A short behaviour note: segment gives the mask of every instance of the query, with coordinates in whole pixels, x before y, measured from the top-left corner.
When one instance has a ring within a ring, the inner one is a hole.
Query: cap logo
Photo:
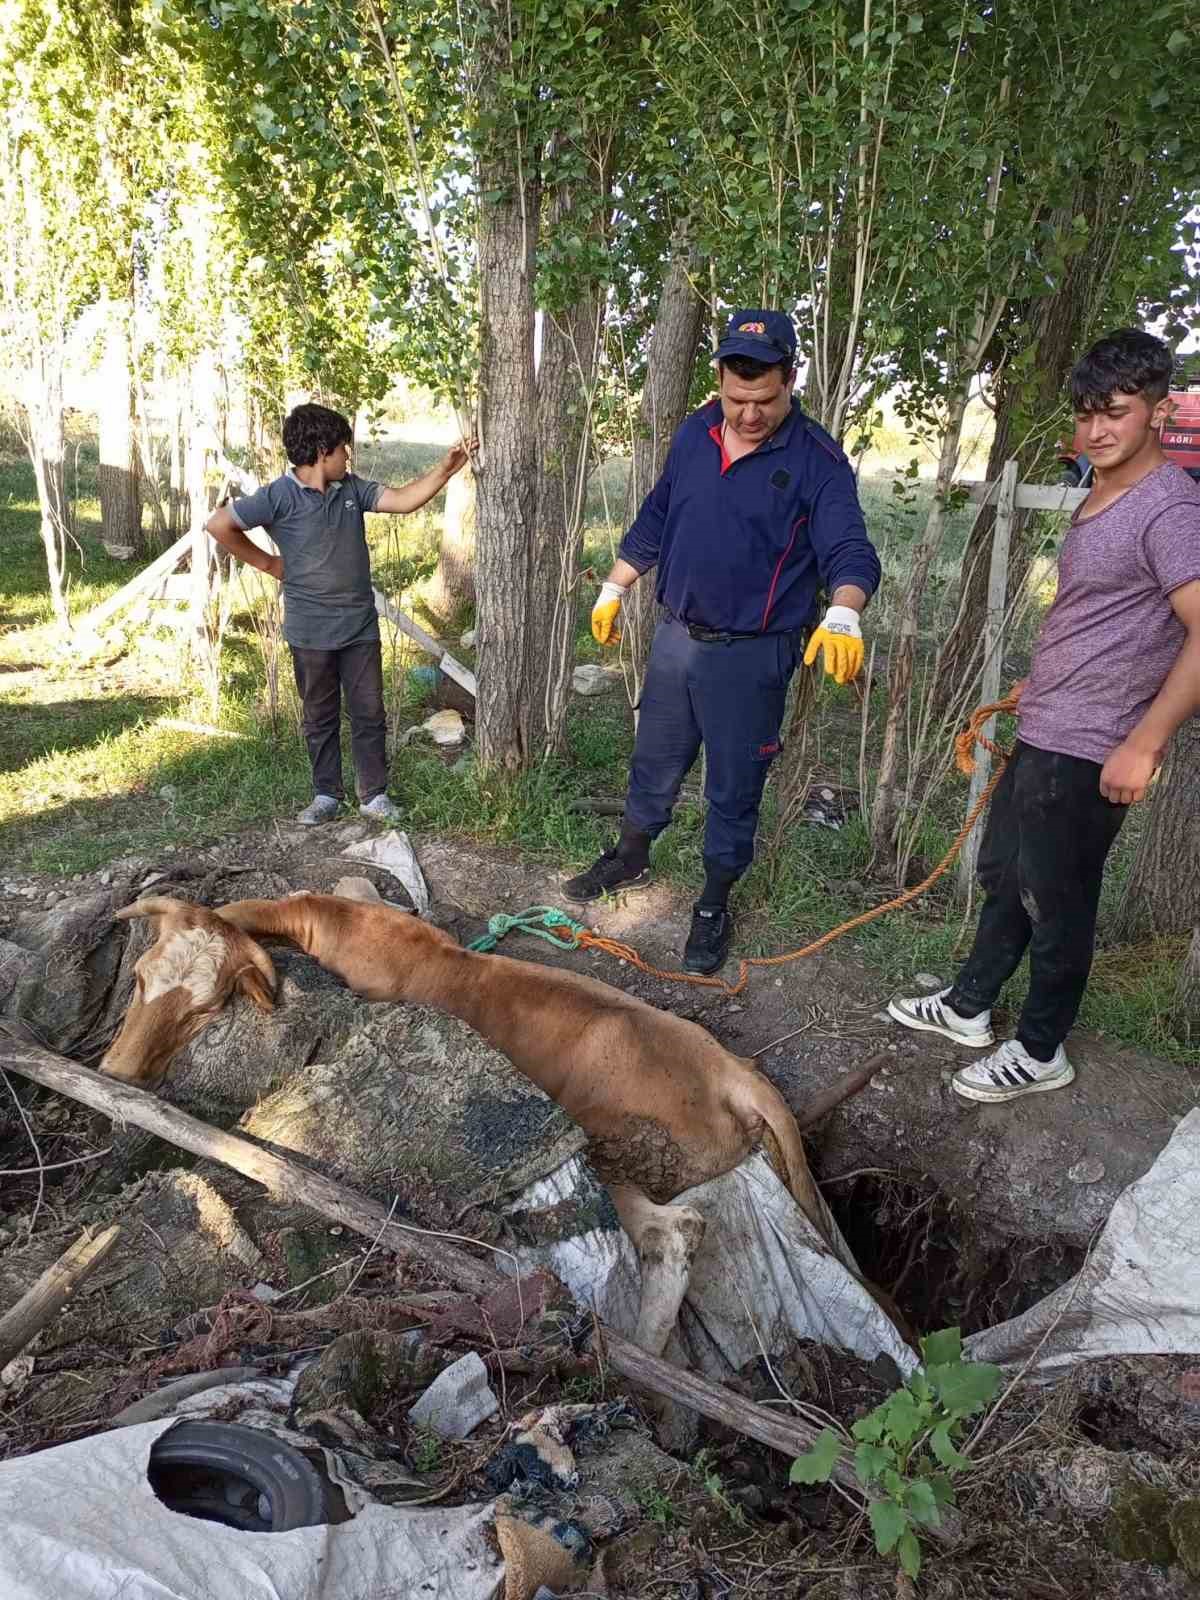
[[[766,328],[764,323],[760,321],[748,321],[739,325],[737,331],[741,333],[747,333],[759,335],[765,335]]]

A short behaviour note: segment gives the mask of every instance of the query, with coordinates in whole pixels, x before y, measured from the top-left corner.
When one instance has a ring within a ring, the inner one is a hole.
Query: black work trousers
[[[386,753],[386,722],[380,641],[373,640],[329,651],[291,647],[296,681],[302,703],[302,723],[313,775],[314,793],[344,799],[340,729],[343,698],[350,725],[352,753],[359,804],[365,804],[386,790],[388,777]]]
[[[1016,1037],[1036,1058],[1048,1060],[1074,1024],[1089,976],[1104,863],[1129,808],[1106,801],[1099,790],[1100,766],[1090,760],[1044,751],[1020,742],[995,792],[978,861],[978,875],[986,896],[972,950],[947,997],[952,1007],[968,1017],[990,1008],[1029,947],[1030,982]]]

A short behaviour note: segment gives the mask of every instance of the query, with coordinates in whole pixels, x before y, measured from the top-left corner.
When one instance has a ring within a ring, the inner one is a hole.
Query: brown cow
[[[162,896],[149,896],[115,913],[118,921],[146,917],[155,921],[156,943],[135,964],[136,988],[121,1028],[100,1064],[100,1072],[147,1089],[158,1087],[175,1053],[217,1015],[236,988],[264,1012],[274,1009],[275,969],[269,957],[252,938],[212,911]]]
[[[703,1028],[584,975],[464,949],[445,933],[388,904],[304,892],[279,900],[245,900],[220,907],[220,916],[251,935],[287,940],[312,956],[367,1000],[427,1004],[460,1017],[557,1102],[589,1136],[588,1158],[611,1194],[621,1222],[640,1253],[643,1292],[635,1339],[643,1348],[660,1355],[673,1328],[706,1223],[697,1209],[670,1204],[680,1193],[731,1171],[760,1143],[828,1249],[834,1250],[832,1221],[810,1175],[797,1122],[780,1094],[751,1060],[731,1055]]]

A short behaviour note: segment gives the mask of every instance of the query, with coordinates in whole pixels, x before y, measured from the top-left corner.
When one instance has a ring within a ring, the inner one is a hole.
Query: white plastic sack
[[[707,1227],[667,1356],[721,1382],[763,1352],[780,1353],[795,1338],[813,1339],[869,1359],[886,1352],[906,1374],[917,1360],[896,1326],[842,1261],[832,1256],[763,1155],[755,1154],[730,1173],[679,1195],[677,1203],[693,1206],[706,1217]],[[523,1269],[545,1265],[567,1285],[581,1305],[592,1307],[601,1320],[627,1337],[635,1331],[640,1300],[640,1268],[632,1244],[621,1229],[597,1227],[585,1233],[515,1250]],[[582,1157],[577,1157],[525,1190],[509,1209],[522,1213],[536,1233],[538,1211],[595,1212],[605,1204],[602,1190]],[[846,1262],[854,1259],[834,1227],[834,1238]]]
[[[1023,1364],[1041,1344],[1030,1371],[1044,1373],[1088,1359],[1110,1355],[1200,1353],[1200,1126],[1200,1108],[1190,1110],[1148,1172],[1119,1196],[1096,1244],[1079,1275],[1017,1318],[970,1336],[964,1346],[972,1358],[1009,1366]]]
[[[171,1418],[111,1432],[0,1464],[0,1593],[7,1600],[282,1600],[389,1600],[426,1594],[439,1600],[494,1600],[503,1589],[503,1567],[483,1533],[493,1517],[491,1505],[404,1510],[371,1503],[346,1523],[267,1534],[240,1531],[173,1512],[157,1499],[146,1477],[152,1442],[173,1424]]]
[[[403,884],[417,913],[423,916],[429,911],[430,901],[426,884],[409,838],[403,831],[392,829],[382,834],[347,847],[342,853],[343,857],[369,863],[387,870]]]

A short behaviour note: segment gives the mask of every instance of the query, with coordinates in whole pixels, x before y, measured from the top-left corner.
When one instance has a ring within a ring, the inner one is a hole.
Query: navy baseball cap
[[[732,356],[743,356],[767,363],[777,363],[786,358],[789,363],[794,363],[797,345],[795,330],[790,317],[781,311],[762,309],[737,310],[731,316],[713,359],[722,360]]]

